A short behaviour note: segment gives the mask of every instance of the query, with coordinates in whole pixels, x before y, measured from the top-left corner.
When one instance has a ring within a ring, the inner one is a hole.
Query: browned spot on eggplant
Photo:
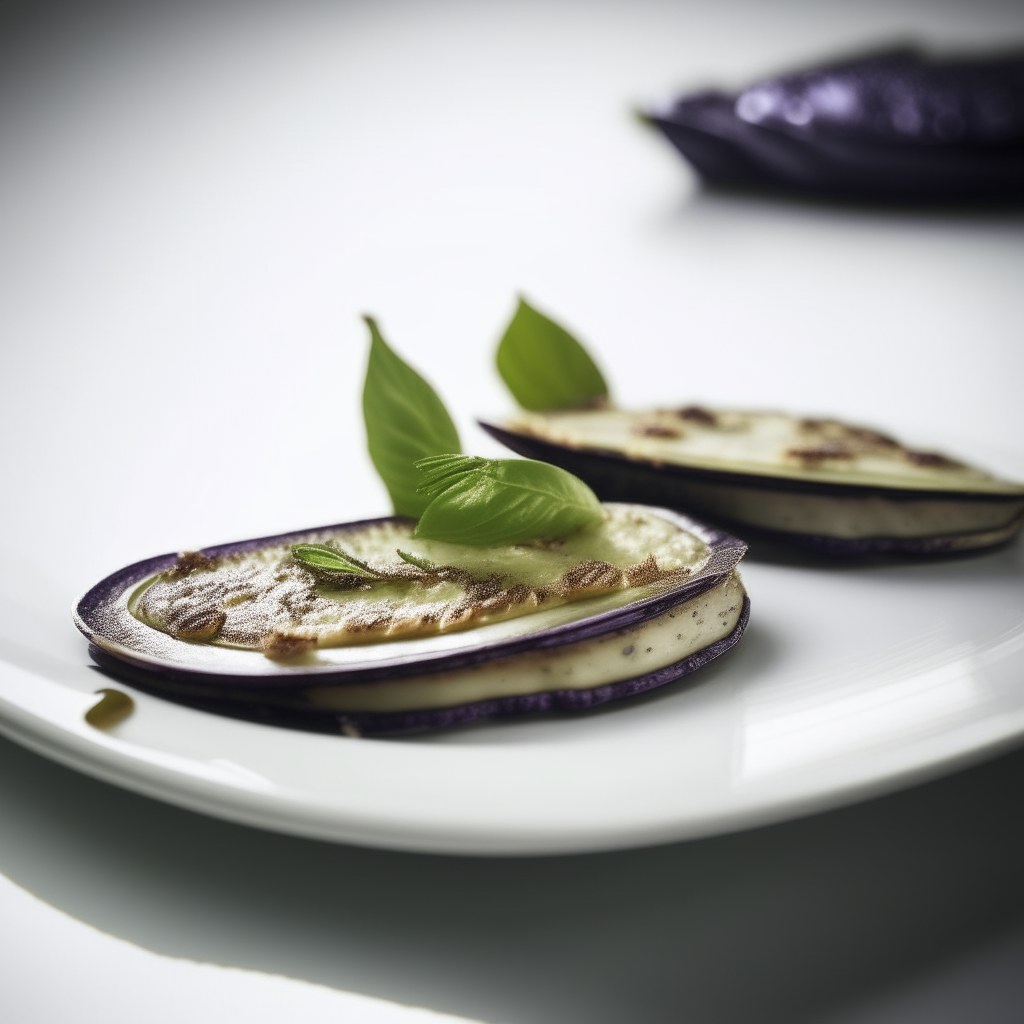
[[[898,448],[899,444],[896,440],[878,431],[868,428],[848,425],[835,420],[810,418],[801,420],[799,426],[802,433],[816,435],[822,438],[825,443],[838,443],[847,445],[857,452],[861,452],[875,448]]]
[[[639,424],[633,429],[633,433],[638,436],[671,439],[678,439],[684,436],[682,431],[676,429],[662,424],[655,423]]]
[[[269,658],[278,659],[284,659],[304,654],[316,646],[317,641],[312,638],[298,636],[281,631],[275,631],[264,638],[263,645],[264,654]]]
[[[208,642],[216,638],[227,618],[226,613],[218,609],[203,608],[175,619],[171,624],[173,634],[180,639],[197,642]]]
[[[847,446],[837,441],[825,441],[818,445],[799,448],[791,448],[786,451],[786,456],[800,460],[805,464],[813,465],[826,460],[839,459],[853,459],[853,454]]]
[[[812,418],[805,418],[800,421],[800,429],[807,432],[815,432],[820,430],[830,421]]]
[[[702,407],[695,405],[689,405],[677,411],[677,415],[683,420],[710,427],[716,426],[718,421],[717,417],[715,413]]]
[[[932,468],[957,468],[963,464],[940,453],[906,450],[905,456],[909,462],[918,466]]]
[[[848,427],[847,429],[851,438],[864,444],[871,446],[887,448],[899,448],[899,443],[895,439],[883,433],[868,428],[856,427]]]
[[[185,577],[198,570],[212,570],[216,565],[216,561],[197,551],[187,551],[180,554],[174,566],[164,572],[165,579],[177,579]]]
[[[561,596],[575,595],[590,590],[608,590],[621,587],[624,579],[624,574],[622,570],[606,561],[596,560],[590,560],[580,563],[570,569],[557,581],[552,590]]]
[[[393,626],[395,619],[394,613],[390,609],[371,606],[359,617],[355,617],[347,623],[346,630],[354,634],[369,633],[385,630]]]
[[[501,590],[478,600],[466,610],[486,613],[503,612],[513,607],[526,604],[531,601],[538,603],[543,599],[541,593],[524,584],[518,584]]]
[[[670,573],[659,568],[655,556],[651,554],[643,561],[627,568],[624,574],[627,584],[632,587],[647,585],[664,579]],[[672,575],[689,573],[688,567],[678,570],[673,570]]]

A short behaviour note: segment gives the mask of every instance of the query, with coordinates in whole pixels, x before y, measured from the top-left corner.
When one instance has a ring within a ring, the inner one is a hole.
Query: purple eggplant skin
[[[746,488],[761,487],[767,492],[798,492],[842,496],[876,496],[891,500],[913,501],[949,497],[948,492],[900,491],[896,489],[838,483],[761,477],[749,474],[643,462],[613,451],[571,449],[528,435],[520,434],[483,421],[477,421],[486,432],[513,451],[525,457],[553,463],[583,479],[602,501],[620,501],[678,509],[752,540],[760,538],[828,558],[839,560],[895,556],[933,558],[980,552],[1005,545],[1014,539],[1022,526],[1020,515],[1004,529],[987,535],[953,535],[945,537],[897,538],[882,537],[844,538],[767,529],[709,514],[695,502],[689,485],[702,483],[733,484]],[[1020,504],[1020,496],[995,497],[987,494],[981,501],[1004,500],[1009,504]],[[957,495],[957,500],[972,501],[971,494]]]
[[[166,645],[168,637],[133,618],[124,607],[123,596],[148,578],[173,566],[179,556],[173,552],[137,562],[113,573],[86,592],[74,607],[74,621],[90,642],[90,657],[104,672],[139,689],[179,703],[238,718],[322,732],[372,734],[435,728],[497,716],[518,715],[550,710],[579,710],[648,690],[688,674],[732,647],[741,637],[750,611],[747,599],[734,633],[681,661],[640,678],[608,684],[589,691],[561,691],[495,699],[456,707],[389,714],[340,714],[304,709],[296,693],[310,686],[363,683],[452,670],[498,658],[583,641],[642,623],[723,583],[742,558],[748,546],[731,535],[668,510],[654,510],[701,538],[711,550],[706,572],[682,586],[582,620],[468,650],[448,651],[427,658],[403,653],[401,644],[395,644],[395,658],[369,665],[289,667],[277,673],[256,675],[225,671],[200,671],[189,667],[186,659],[162,659],[146,646],[148,637]],[[361,529],[376,523],[396,521],[387,517],[225,544],[202,549],[199,553],[212,558],[255,550],[263,546],[303,542],[323,532]],[[175,648],[186,653],[193,645],[174,640]]]
[[[214,685],[193,682],[182,684],[172,679],[141,671],[92,644],[89,654],[103,671],[143,691],[200,710],[256,723],[322,733],[367,736],[413,733],[465,725],[493,718],[521,717],[547,713],[577,713],[645,693],[684,678],[733,648],[741,639],[749,619],[750,601],[745,595],[739,620],[729,635],[675,663],[645,675],[584,690],[561,690],[499,698],[443,708],[387,713],[345,713],[316,711],[300,706],[271,702],[275,694],[265,690],[234,697]]]
[[[917,204],[1013,202],[1024,199],[1024,52],[1009,53],[986,59],[933,60],[907,48],[814,68],[762,81],[734,95],[713,91],[694,92],[642,117],[660,129],[707,183],[718,185],[781,190],[828,198]]]

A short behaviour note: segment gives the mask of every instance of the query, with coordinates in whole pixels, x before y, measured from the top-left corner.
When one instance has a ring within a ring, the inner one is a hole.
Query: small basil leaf
[[[519,459],[496,460],[473,459],[471,466],[449,463],[450,471],[444,476],[438,477],[440,460],[432,459],[419,464],[434,481],[430,486],[434,495],[414,531],[413,536],[478,546],[522,543],[530,540],[563,538],[584,527],[600,525],[604,517],[601,505],[591,489],[579,479],[563,470],[547,463]]]
[[[371,345],[363,393],[363,410],[370,456],[390,495],[396,514],[416,518],[422,513],[428,500],[416,491],[419,475],[413,466],[416,461],[428,456],[462,451],[457,431],[440,398],[426,381],[391,350],[382,337],[373,318],[365,317],[371,336]]]
[[[432,572],[437,568],[435,564],[425,558],[415,556],[400,549],[396,549],[398,555],[404,561],[427,572]]]
[[[585,408],[600,404],[608,398],[608,388],[600,371],[580,343],[561,327],[520,299],[518,307],[499,345],[497,353],[497,369],[521,408],[536,411]]]
[[[321,573],[354,575],[371,578],[378,578],[378,575],[371,570],[362,562],[341,550],[327,545],[315,544],[293,544],[290,549],[294,558],[306,567]]]

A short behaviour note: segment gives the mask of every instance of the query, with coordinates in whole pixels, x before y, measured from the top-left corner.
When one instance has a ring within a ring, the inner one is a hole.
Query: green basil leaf
[[[397,553],[403,561],[427,572],[432,572],[438,567],[426,558],[414,556],[413,554],[404,551],[400,549],[396,549]]]
[[[535,411],[585,408],[601,404],[608,399],[608,387],[599,369],[578,341],[561,327],[520,299],[518,307],[499,345],[497,353],[497,368],[506,385],[522,408]]]
[[[427,504],[427,499],[416,491],[420,476],[414,467],[415,462],[428,456],[462,451],[457,430],[440,398],[426,381],[391,350],[382,337],[373,318],[365,317],[371,336],[371,345],[363,393],[363,409],[370,457],[387,488],[396,514],[416,518],[420,516]]]
[[[365,564],[339,549],[327,545],[315,544],[295,544],[290,547],[294,558],[308,568],[320,573],[354,575],[379,579],[378,574],[369,569]]]
[[[455,477],[474,470],[483,470],[492,461],[485,458],[450,454],[427,457],[418,461],[416,467],[420,474],[417,491],[431,500],[448,488],[454,481]]]
[[[550,464],[529,460],[507,459],[497,460],[449,456],[423,460],[416,465],[425,472],[421,488],[432,498],[413,533],[416,537],[480,546],[522,543],[530,540],[563,538],[582,528],[600,524],[604,517],[601,505],[591,489],[575,476]]]

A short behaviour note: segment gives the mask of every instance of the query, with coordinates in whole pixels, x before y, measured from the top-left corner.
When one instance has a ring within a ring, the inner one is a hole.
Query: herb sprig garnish
[[[395,550],[402,561],[420,570],[420,574],[390,570],[386,566],[382,572],[377,570],[340,548],[331,545],[299,543],[291,545],[291,552],[294,559],[324,581],[353,583],[361,580],[368,581],[423,579],[436,575],[444,569],[425,558],[415,556],[400,549]]]
[[[402,560],[422,570],[427,573],[435,573],[439,567],[426,558],[415,556],[400,549],[396,549],[399,556]]]
[[[609,393],[607,385],[599,369],[579,342],[560,326],[520,298],[518,307],[499,345],[497,353],[497,368],[507,387],[522,408],[532,411],[568,410],[593,407],[607,403]]]
[[[431,499],[414,532],[415,537],[482,546],[521,543],[539,538],[562,539],[584,527],[600,525],[604,517],[600,503],[591,489],[578,478],[555,466],[531,460],[509,459],[494,460],[451,454],[419,460],[415,466],[422,474],[419,492]]]
[[[295,560],[318,575],[332,578],[344,576],[357,577],[377,580],[385,577],[371,569],[368,565],[336,547],[320,544],[301,544],[291,544],[291,552]]]
[[[371,333],[371,345],[363,393],[363,409],[370,457],[387,488],[396,514],[417,519],[427,507],[427,499],[417,491],[419,476],[414,467],[415,461],[431,456],[462,451],[457,430],[443,403],[431,386],[414,370],[392,351],[382,337],[375,321],[367,316],[365,320]]]

